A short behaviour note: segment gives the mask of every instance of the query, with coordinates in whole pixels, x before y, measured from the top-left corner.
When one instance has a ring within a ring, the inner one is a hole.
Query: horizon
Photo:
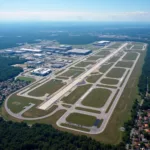
[[[42,2],[39,0],[33,0],[21,1],[15,0],[11,1],[7,0],[0,0],[0,21],[3,22],[35,22],[39,21],[58,22],[150,22],[150,1],[148,0],[143,0],[145,1],[138,0],[135,2],[128,0],[124,0],[120,2],[119,0],[115,0],[111,1],[109,0],[101,1],[97,0],[89,1],[82,0],[82,1],[77,0],[75,1],[63,0],[65,1],[57,0],[53,0],[49,1],[47,0],[43,0]]]

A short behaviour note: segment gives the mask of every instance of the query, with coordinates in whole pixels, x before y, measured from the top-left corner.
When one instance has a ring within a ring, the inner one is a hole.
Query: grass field
[[[42,104],[42,101],[29,98],[27,98],[15,95],[12,95],[8,101],[8,105],[7,103],[9,109],[14,113],[18,113],[22,111],[22,109],[23,111],[25,106],[30,106],[29,102],[30,103],[36,104],[36,106],[40,104],[41,102]]]
[[[95,110],[89,109],[80,107],[76,107],[75,109],[85,111],[89,112],[94,113],[100,114],[102,112]]]
[[[23,114],[23,117],[32,118],[40,117],[43,116],[47,115],[51,113],[57,108],[59,107],[57,105],[53,105],[50,109],[46,110],[43,110],[36,108],[38,106],[35,106],[30,109]]]
[[[37,97],[43,96],[48,93],[48,94],[52,94],[56,92],[58,90],[66,84],[64,83],[60,80],[53,80],[55,79],[52,80],[48,82],[36,89],[30,92],[29,95],[34,96],[39,96]]]
[[[108,47],[108,48],[112,48],[116,49],[120,47],[121,45],[122,47],[123,42],[118,42],[114,44]]]
[[[75,129],[88,132],[91,131],[89,129],[77,126],[69,124],[63,123],[61,123],[62,126],[67,127],[74,129]]]
[[[92,56],[88,58],[87,59],[87,60],[91,60],[95,61],[101,58],[103,58],[103,56]]]
[[[78,67],[86,67],[90,65],[93,65],[95,63],[93,62],[83,61],[79,63],[75,66]]]
[[[103,78],[101,81],[101,83],[110,85],[114,85],[118,84],[119,80],[106,78]]]
[[[115,56],[111,58],[108,62],[113,62],[111,63],[116,62],[121,58],[119,56]]]
[[[70,79],[69,78],[61,76],[57,76],[56,79],[66,80]]]
[[[35,80],[35,79],[28,77],[27,77],[20,76],[16,78],[19,80],[21,80],[30,82],[34,82]]]
[[[125,61],[119,61],[116,65],[116,67],[120,67],[131,68],[133,66],[133,62]]]
[[[66,119],[66,121],[71,123],[78,124],[78,125],[90,127],[93,126],[96,120],[96,117],[82,114],[76,113],[71,113]]]
[[[140,43],[136,43],[133,48],[133,49],[137,50],[135,49],[139,50],[142,50],[144,45],[145,44]]]
[[[133,52],[129,52],[124,56],[123,60],[136,60],[136,59],[138,55],[138,54]]]
[[[81,71],[79,70],[84,71],[86,70],[83,68],[76,67],[71,67],[70,69],[77,70]]]
[[[85,80],[90,83],[94,83],[99,79],[101,79],[99,78],[103,75],[92,75],[90,76]]]
[[[100,67],[99,71],[103,73],[107,72],[109,69],[113,64],[112,63],[110,64],[104,65]]]
[[[82,102],[83,105],[93,107],[99,108],[104,106],[104,105],[108,99],[112,92],[110,90],[99,88],[95,88],[97,89],[93,89],[89,94]]]
[[[70,69],[62,74],[61,75],[61,76],[68,77],[73,77],[74,78],[78,76],[84,72],[83,70],[76,70]]]
[[[112,78],[121,78],[125,72],[125,69],[121,68],[112,68],[108,73],[106,76]]]
[[[67,96],[62,99],[62,100],[64,103],[73,104],[88,90],[91,86],[92,85],[85,85],[77,87],[77,88],[72,92]]]
[[[105,50],[101,51],[95,55],[104,55],[105,56],[110,54],[110,51],[106,51]]]

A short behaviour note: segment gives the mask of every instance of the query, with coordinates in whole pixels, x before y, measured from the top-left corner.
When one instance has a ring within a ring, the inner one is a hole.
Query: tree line
[[[19,73],[23,71],[23,69],[19,67],[14,67],[11,65],[17,64],[21,64],[25,62],[25,60],[23,59],[21,59],[18,57],[2,56],[0,56],[0,82],[7,80],[11,78],[13,78],[19,74]]]

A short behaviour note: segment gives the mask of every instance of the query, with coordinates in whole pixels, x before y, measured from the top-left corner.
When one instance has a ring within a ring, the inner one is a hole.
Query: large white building
[[[93,52],[91,50],[81,49],[71,49],[73,50],[69,50],[68,53],[68,54],[75,55],[87,55]]]
[[[110,41],[99,41],[95,43],[94,44],[94,45],[99,46],[104,46],[110,43]]]
[[[33,49],[29,48],[31,49],[27,48],[21,48],[20,51],[31,52],[35,52],[38,53],[43,51],[39,49]]]
[[[38,76],[45,76],[51,73],[52,72],[51,69],[47,68],[38,68],[34,70],[30,73]]]

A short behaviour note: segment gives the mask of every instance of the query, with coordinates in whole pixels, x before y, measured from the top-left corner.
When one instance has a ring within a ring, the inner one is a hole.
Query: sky
[[[122,22],[126,21],[139,22],[150,22],[150,0],[0,0],[0,21],[99,21],[118,21]]]

